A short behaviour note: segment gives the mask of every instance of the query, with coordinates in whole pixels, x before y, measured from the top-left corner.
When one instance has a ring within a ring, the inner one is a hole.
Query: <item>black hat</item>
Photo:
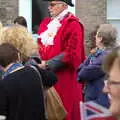
[[[72,7],[74,6],[74,5],[71,0],[43,0],[46,1],[61,1],[66,3]]]

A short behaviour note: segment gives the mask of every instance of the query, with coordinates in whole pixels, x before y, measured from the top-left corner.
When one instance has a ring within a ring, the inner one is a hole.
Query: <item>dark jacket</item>
[[[28,66],[25,67],[11,74],[10,74],[0,81],[0,115],[4,115],[7,116],[7,120],[46,120],[45,111],[44,100],[42,86],[40,80],[36,71]],[[55,84],[56,82],[56,78],[54,74],[43,70],[41,69],[39,69],[40,72],[42,77],[43,85],[49,87]]]
[[[94,101],[99,104],[105,107],[109,107],[109,102],[108,97],[107,95],[103,93],[104,81],[105,74],[102,69],[102,65],[104,58],[109,52],[110,51],[98,50],[97,49],[96,53],[93,54],[88,56],[88,57],[84,63],[80,65],[79,69],[78,70],[78,80],[79,82],[84,81],[85,81],[85,87],[84,91],[85,97],[85,101]]]

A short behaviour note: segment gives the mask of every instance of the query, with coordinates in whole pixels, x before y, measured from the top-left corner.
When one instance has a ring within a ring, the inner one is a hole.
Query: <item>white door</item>
[[[19,16],[22,16],[26,18],[29,32],[32,32],[32,0],[19,0]]]

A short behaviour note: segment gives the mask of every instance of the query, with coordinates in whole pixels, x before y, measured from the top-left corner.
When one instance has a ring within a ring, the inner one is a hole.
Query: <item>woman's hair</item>
[[[14,21],[14,24],[16,24],[16,23],[23,26],[27,28],[27,23],[26,19],[22,16],[18,16]]]
[[[0,20],[0,30],[1,30],[3,26]]]
[[[18,61],[18,57],[19,59],[18,55],[19,51],[11,44],[7,43],[4,43],[0,45],[0,65],[3,67],[5,67],[10,64],[14,62]]]
[[[0,20],[0,36],[1,38],[3,27],[2,22]]]
[[[36,50],[38,49],[37,43],[34,42],[32,38],[32,36],[25,27],[24,27],[20,25],[14,25],[10,27],[3,31],[0,42],[0,44],[5,43],[9,43],[15,46],[19,51],[20,52],[22,61],[23,61],[32,54],[33,53],[31,53],[33,49],[37,49]]]
[[[118,65],[120,69],[120,47],[115,47],[117,48],[113,48],[113,49],[105,58],[103,66],[103,70],[107,73],[109,73],[109,71],[110,71],[112,67],[114,62],[117,60],[118,61]]]
[[[102,41],[105,47],[114,47],[116,43],[117,35],[117,31],[115,27],[114,27],[110,24],[101,24],[97,32],[97,36],[100,37],[102,37]]]

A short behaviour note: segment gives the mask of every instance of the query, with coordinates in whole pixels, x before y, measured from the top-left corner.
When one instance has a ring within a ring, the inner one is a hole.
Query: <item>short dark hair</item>
[[[22,16],[18,16],[14,21],[14,24],[17,23],[20,25],[21,25],[27,28],[27,23],[26,19]]]
[[[0,64],[2,67],[6,67],[8,65],[13,62],[16,62],[18,59],[18,55],[19,51],[11,44],[7,43],[4,43],[0,45]]]

